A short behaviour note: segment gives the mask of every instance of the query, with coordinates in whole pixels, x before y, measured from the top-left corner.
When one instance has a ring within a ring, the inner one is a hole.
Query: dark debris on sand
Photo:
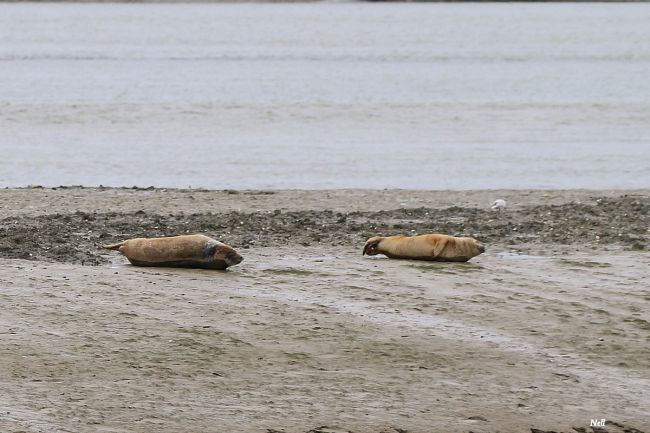
[[[361,247],[366,239],[374,235],[418,234],[431,232],[472,236],[489,245],[514,246],[524,244],[589,245],[596,249],[601,245],[615,245],[632,250],[647,250],[650,221],[650,197],[623,196],[616,198],[601,198],[592,203],[570,203],[559,205],[536,205],[501,212],[467,207],[451,207],[443,209],[425,208],[386,210],[376,212],[290,211],[243,212],[180,214],[154,214],[141,211],[130,213],[78,213],[12,217],[0,221],[0,257],[46,260],[96,265],[108,262],[107,253],[99,248],[103,244],[112,243],[136,237],[153,237],[195,233],[204,233],[240,249],[294,245],[348,245]]]

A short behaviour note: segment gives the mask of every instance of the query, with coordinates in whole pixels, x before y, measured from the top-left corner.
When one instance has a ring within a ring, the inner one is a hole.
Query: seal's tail
[[[102,245],[102,248],[109,250],[119,250],[120,247],[124,245],[125,242],[120,242],[120,243],[108,245]]]

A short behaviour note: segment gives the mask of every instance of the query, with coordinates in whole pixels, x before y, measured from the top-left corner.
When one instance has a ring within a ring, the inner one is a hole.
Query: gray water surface
[[[0,4],[0,186],[80,184],[86,185],[236,188],[340,188],[345,187],[447,189],[510,188],[632,188],[650,185],[650,4],[389,4],[323,3],[307,4],[22,4]]]

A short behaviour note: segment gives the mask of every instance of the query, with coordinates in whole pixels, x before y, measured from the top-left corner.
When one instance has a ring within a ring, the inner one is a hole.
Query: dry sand
[[[650,191],[483,191],[461,192],[397,191],[222,191],[71,188],[0,189],[0,432],[470,432],[527,432],[532,431],[633,432],[650,431],[650,314],[649,263]],[[132,267],[118,254],[98,250],[97,245],[136,236],[166,235],[201,231],[234,245],[246,260],[227,272]],[[467,263],[429,263],[360,256],[364,238],[374,234],[417,233],[429,231],[474,235],[488,244],[488,252]],[[493,199],[506,198],[512,205],[503,213],[488,210]],[[591,419],[607,419],[604,429],[589,426]]]

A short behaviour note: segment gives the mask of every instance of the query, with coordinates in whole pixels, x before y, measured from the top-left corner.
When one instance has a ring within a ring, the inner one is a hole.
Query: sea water
[[[629,188],[650,186],[650,4],[573,4],[321,3],[299,4],[72,4],[0,3],[0,186],[79,185],[235,188],[405,188],[430,189],[529,188]]]

